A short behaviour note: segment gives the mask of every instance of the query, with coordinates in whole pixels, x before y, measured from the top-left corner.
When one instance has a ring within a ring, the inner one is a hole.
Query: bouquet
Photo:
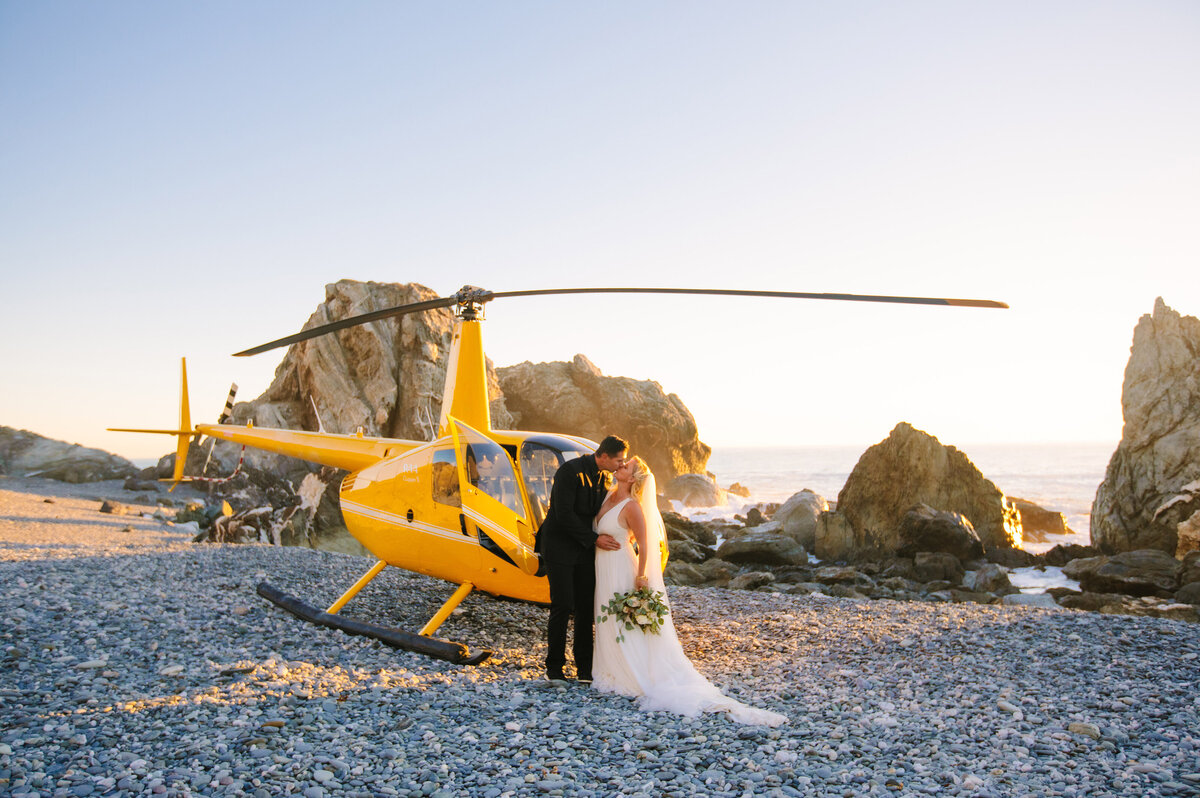
[[[665,602],[665,594],[661,591],[653,591],[647,587],[624,593],[615,593],[612,599],[603,605],[596,621],[601,622],[614,618],[620,631],[622,625],[625,631],[637,629],[645,633],[659,634],[663,623],[670,612]],[[624,642],[624,635],[621,631],[615,639],[619,642]]]

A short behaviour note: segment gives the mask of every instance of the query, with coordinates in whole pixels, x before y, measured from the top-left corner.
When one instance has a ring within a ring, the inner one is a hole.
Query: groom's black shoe
[[[566,681],[566,677],[561,670],[546,670],[546,677],[548,681]]]
[[[593,681],[592,674],[583,674],[577,676],[577,681],[582,684],[590,685]]]

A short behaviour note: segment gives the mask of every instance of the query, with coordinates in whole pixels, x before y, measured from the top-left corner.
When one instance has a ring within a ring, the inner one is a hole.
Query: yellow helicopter
[[[564,294],[623,293],[742,296],[1005,308],[1005,303],[988,300],[718,289],[648,288],[584,288],[497,292],[466,286],[450,296],[363,314],[306,330],[235,354],[253,355],[368,322],[445,307],[454,308],[455,322],[438,427],[434,441],[419,441],[344,434],[191,422],[185,361],[182,366],[180,424],[175,430],[115,428],[111,431],[169,434],[178,438],[172,486],[192,480],[183,473],[190,443],[207,436],[349,471],[340,484],[339,496],[346,528],[378,561],[323,612],[262,582],[257,593],[307,621],[380,640],[386,644],[462,664],[480,664],[492,654],[487,650],[471,654],[465,645],[432,637],[435,632],[470,592],[478,590],[497,596],[547,604],[550,593],[535,546],[535,536],[548,506],[554,474],[565,461],[594,452],[597,444],[582,437],[538,432],[491,429],[482,334],[483,306],[494,299]],[[338,615],[342,608],[388,565],[443,579],[458,587],[418,634],[358,621]]]

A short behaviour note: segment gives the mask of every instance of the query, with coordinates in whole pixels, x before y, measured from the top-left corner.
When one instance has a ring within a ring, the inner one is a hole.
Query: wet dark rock
[[[715,546],[717,542],[717,535],[714,529],[724,526],[718,523],[693,521],[677,513],[667,512],[662,515],[668,539],[685,539],[707,546]]]
[[[139,476],[132,476],[127,478],[123,485],[123,489],[129,491],[146,491],[157,492],[159,483],[153,480],[144,479]]]
[[[736,566],[724,560],[714,558],[695,566],[697,571],[701,574],[705,582],[720,586],[728,583],[736,574],[738,570]]]
[[[1119,606],[1126,600],[1128,596],[1112,593],[1101,593],[1090,591],[1084,591],[1080,593],[1056,598],[1061,606],[1071,609],[1085,610],[1096,612],[1107,606]]]
[[[904,514],[899,524],[897,555],[904,557],[912,556],[919,552],[945,552],[953,555],[961,561],[984,557],[984,547],[969,520],[960,513],[941,511],[924,504],[917,504]]]
[[[1200,582],[1192,582],[1181,587],[1175,594],[1174,598],[1178,601],[1184,603],[1200,605]]]
[[[1013,587],[1006,571],[996,564],[988,563],[967,575],[963,584],[970,590],[995,594],[1005,594],[1019,591]]]
[[[987,561],[1009,568],[1029,567],[1038,563],[1038,556],[1018,548],[1010,547],[989,547],[986,556]]]
[[[668,546],[670,554],[670,561],[678,561],[688,563],[699,563],[713,556],[713,550],[687,539],[668,540]]]
[[[1075,544],[1057,544],[1042,555],[1043,561],[1048,565],[1060,567],[1073,560],[1077,559],[1097,556],[1102,553],[1094,547]]]
[[[808,556],[804,548],[793,539],[777,532],[761,532],[757,528],[753,528],[747,533],[723,543],[717,551],[717,556],[723,560],[735,563],[752,563],[772,565],[802,565],[808,562]]]
[[[664,572],[664,581],[670,585],[680,585],[689,586],[698,585],[708,581],[704,575],[700,573],[694,565],[671,558],[668,562]]]
[[[960,561],[954,555],[943,552],[918,552],[914,558],[914,569],[915,575],[918,580],[926,583],[943,580],[955,585],[961,584],[965,571]]]
[[[1152,548],[1118,553],[1096,567],[1083,572],[1078,579],[1085,591],[1120,593],[1128,595],[1169,597],[1177,588],[1180,563],[1164,552]]]
[[[865,577],[853,567],[832,565],[819,567],[814,571],[812,577],[814,581],[826,584],[855,583]]]
[[[955,603],[966,603],[989,604],[994,603],[997,597],[995,594],[984,591],[978,591],[951,589],[950,592],[951,601]]]
[[[774,575],[768,572],[762,571],[754,571],[741,574],[731,579],[727,585],[728,589],[752,590],[771,583],[775,581]]]
[[[1179,581],[1181,585],[1185,585],[1195,582],[1200,582],[1200,551],[1186,553],[1181,562],[1179,576]]]

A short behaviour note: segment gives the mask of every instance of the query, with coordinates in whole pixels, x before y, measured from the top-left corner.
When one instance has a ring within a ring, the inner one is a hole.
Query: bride
[[[693,717],[702,712],[724,711],[740,723],[775,726],[785,722],[786,716],[746,705],[727,697],[699,673],[684,653],[669,613],[657,634],[636,631],[626,632],[613,616],[603,617],[602,608],[613,596],[646,586],[665,594],[661,554],[666,545],[664,525],[656,504],[655,479],[644,461],[634,456],[614,472],[616,487],[606,498],[595,520],[596,532],[610,535],[622,544],[616,551],[597,550],[595,560],[596,577],[595,608],[597,619],[593,673],[595,689],[638,698],[639,705],[645,710],[662,710]],[[636,554],[630,542],[631,536],[637,539]]]

